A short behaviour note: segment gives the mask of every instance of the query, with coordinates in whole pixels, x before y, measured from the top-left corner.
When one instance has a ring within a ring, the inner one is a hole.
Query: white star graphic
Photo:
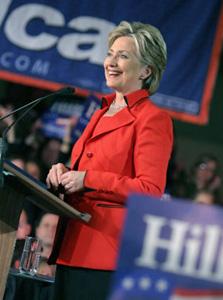
[[[124,289],[129,290],[133,288],[135,283],[133,278],[129,277],[125,277],[122,282],[122,285]]]
[[[140,289],[144,290],[148,290],[151,286],[151,281],[149,277],[143,277],[139,279],[138,284],[140,288]]]
[[[158,281],[157,279],[156,286],[155,284],[157,290],[160,292],[162,292],[166,290],[167,290],[168,286],[168,282],[167,281],[163,279],[159,279]]]

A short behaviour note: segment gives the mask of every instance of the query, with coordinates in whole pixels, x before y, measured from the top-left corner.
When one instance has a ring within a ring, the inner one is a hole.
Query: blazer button
[[[93,153],[91,152],[87,152],[86,154],[88,158],[92,158],[93,157]]]

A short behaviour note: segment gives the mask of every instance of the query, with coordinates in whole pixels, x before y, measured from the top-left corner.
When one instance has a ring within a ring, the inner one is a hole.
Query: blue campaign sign
[[[41,117],[41,131],[43,135],[51,138],[55,138],[62,139],[69,134],[72,143],[75,143],[80,136],[84,130],[94,112],[100,107],[100,101],[96,96],[90,95],[84,100],[77,97],[69,96],[63,97],[59,96],[49,108],[45,111]]]
[[[54,99],[53,104],[48,107],[41,117],[41,126],[40,128],[43,135],[47,137],[54,138],[62,139],[69,134],[73,143],[77,139],[73,132],[78,123],[81,116],[84,110],[84,106],[86,105],[86,101],[81,98],[76,97],[72,96],[59,96]]]
[[[97,0],[57,0],[53,1],[47,0],[30,1],[24,0],[5,0],[0,2],[0,25],[1,29],[0,42],[0,78],[45,88],[56,89],[64,85],[70,85],[86,91],[105,93],[111,92],[106,86],[103,68],[103,62],[107,52],[107,35],[121,20],[138,21],[151,24],[159,28],[167,43],[168,53],[168,64],[158,91],[152,98],[155,103],[167,110],[175,117],[197,123],[206,123],[208,119],[208,106],[210,102],[219,60],[223,30],[223,17],[222,0],[205,1],[205,6],[203,0],[189,0],[185,1],[173,0],[143,0],[139,2],[134,0],[109,0],[105,1]]]
[[[76,125],[73,130],[73,136],[75,141],[79,138],[82,133],[90,120],[90,119],[95,111],[100,108],[101,104],[99,99],[93,95],[91,95],[86,99],[85,103],[84,108]]]
[[[118,264],[118,268],[115,274],[112,291],[108,300],[201,300],[205,299],[212,300],[223,300],[223,208],[192,203],[183,200],[163,201],[142,195],[131,195],[128,200],[128,209]]]

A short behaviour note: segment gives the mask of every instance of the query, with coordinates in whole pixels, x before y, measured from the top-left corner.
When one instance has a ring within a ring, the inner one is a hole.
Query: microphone
[[[73,95],[75,94],[75,89],[71,87],[66,87],[48,95],[41,97],[22,106],[16,109],[1,117],[0,116],[0,121],[1,121],[14,114],[20,111],[25,110],[17,119],[4,129],[2,136],[0,139],[0,187],[1,189],[4,185],[3,165],[7,148],[7,139],[6,139],[8,131],[22,119],[31,110],[42,101],[60,95],[62,96]]]

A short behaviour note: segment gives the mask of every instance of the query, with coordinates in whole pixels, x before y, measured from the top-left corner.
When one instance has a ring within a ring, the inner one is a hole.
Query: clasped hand
[[[84,186],[84,179],[86,172],[87,171],[77,171],[69,170],[66,166],[61,163],[59,163],[52,166],[48,174],[46,181],[48,188],[50,188],[56,191],[57,191],[60,184],[63,187],[66,194],[71,194],[75,192],[83,190]]]

